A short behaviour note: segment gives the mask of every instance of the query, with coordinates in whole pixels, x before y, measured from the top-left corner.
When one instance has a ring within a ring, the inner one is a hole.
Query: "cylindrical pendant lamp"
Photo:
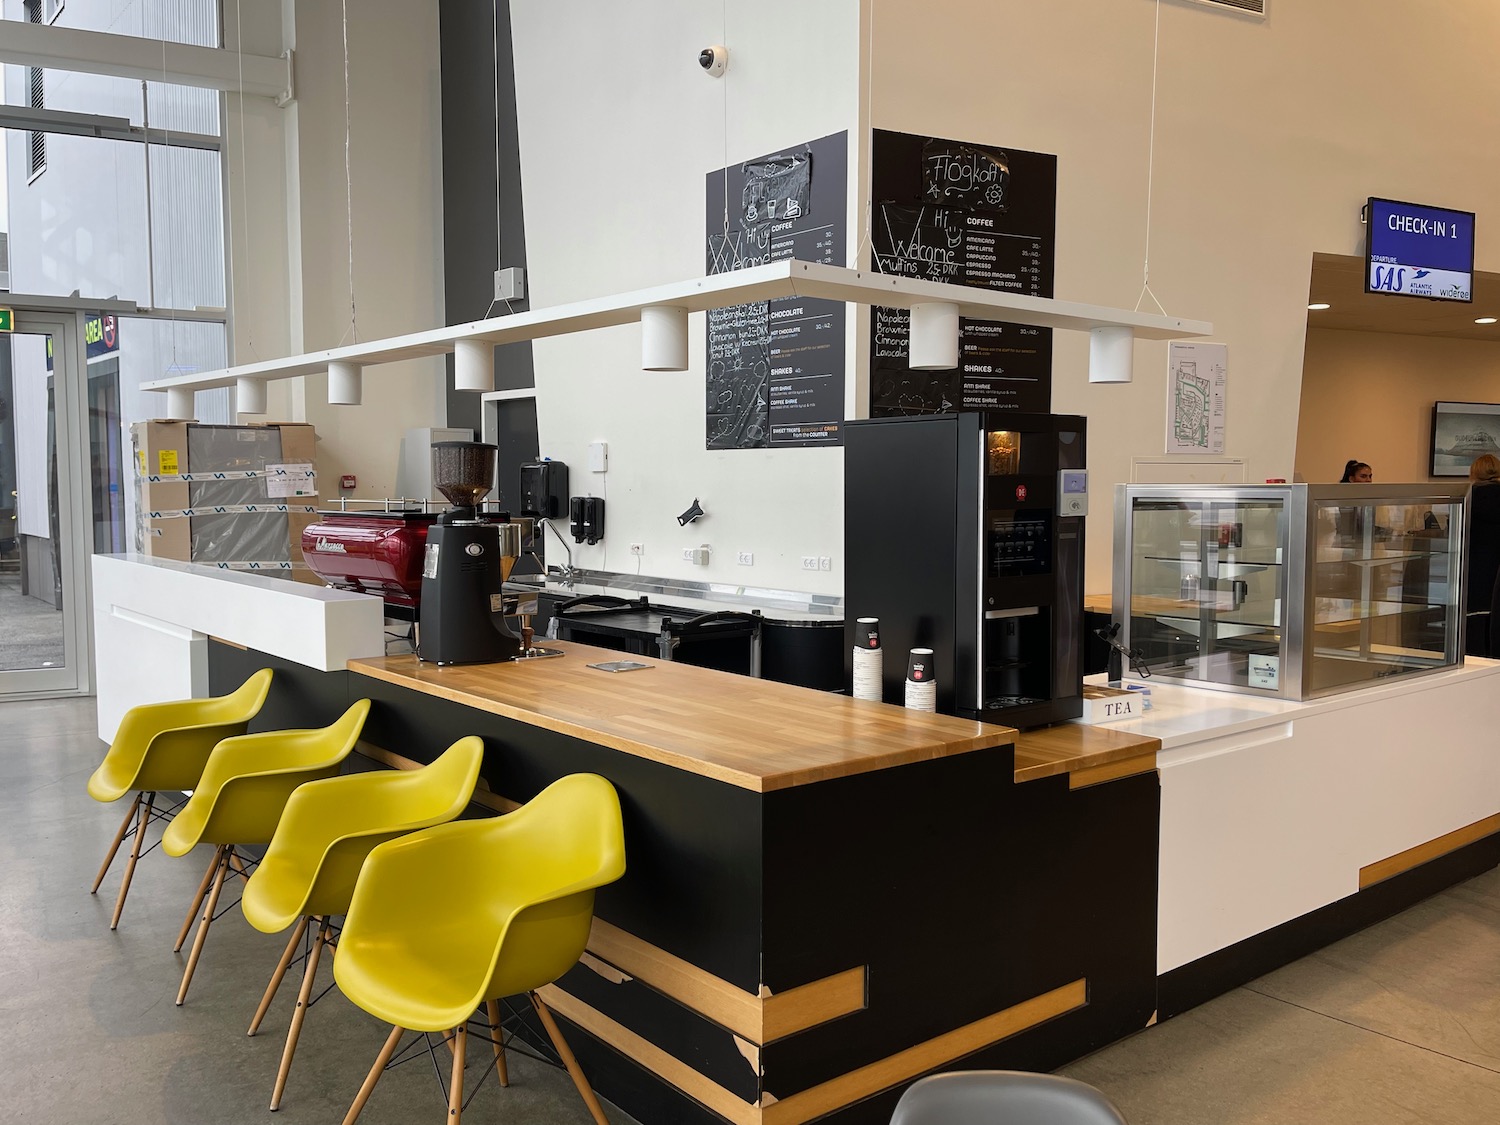
[[[944,302],[914,304],[911,308],[909,339],[909,367],[914,370],[952,370],[959,364],[959,307],[955,304]]]
[[[191,387],[171,387],[167,389],[168,417],[174,420],[190,420],[195,418],[195,390]]]
[[[236,379],[236,409],[239,413],[254,414],[265,414],[267,410],[267,388],[265,379],[250,377],[241,377]]]
[[[357,364],[348,362],[336,361],[330,363],[328,369],[328,401],[330,405],[360,405],[362,400],[362,368]]]
[[[642,369],[648,371],[686,371],[688,367],[688,314],[685,308],[670,306],[648,306],[641,310],[642,342]]]
[[[1101,326],[1090,330],[1090,355],[1088,379],[1090,383],[1130,383],[1133,377],[1133,352],[1134,338],[1132,329],[1120,326]]]
[[[455,390],[485,393],[494,390],[494,344],[489,340],[461,339],[455,342]]]

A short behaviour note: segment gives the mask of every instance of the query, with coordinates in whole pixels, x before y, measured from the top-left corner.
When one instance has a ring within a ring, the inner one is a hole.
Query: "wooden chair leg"
[[[278,990],[302,940],[310,921],[310,916],[303,915],[295,927],[282,956],[273,973],[259,1006],[256,1011],[247,1031],[247,1036],[255,1036]]]
[[[144,803],[138,814],[137,821],[136,834],[122,880],[110,926],[111,931],[116,929],[120,919],[145,835],[155,794],[148,792]]]
[[[360,1089],[344,1120],[342,1125],[353,1125],[367,1102],[382,1072],[397,1048],[403,1029],[398,1026],[393,1026],[392,1031]]]
[[[310,1002],[322,948],[330,943],[331,927],[327,918],[321,918],[319,931],[309,954],[300,990],[289,1029],[269,1108],[273,1111],[278,1109],[282,1098],[300,1033]]]
[[[206,870],[187,913],[172,951],[179,952],[185,942],[209,889],[211,883],[223,858],[224,844],[216,847],[212,860]]]
[[[238,874],[248,879],[249,873],[242,858],[238,853],[230,852],[230,860]]]
[[[183,1004],[206,939],[229,866],[228,855],[233,846],[227,846],[223,849],[224,857],[219,862],[211,891],[195,937],[175,1003],[178,1007]]]
[[[130,827],[132,821],[136,815],[143,798],[142,792],[137,792],[103,861],[90,892],[92,894],[97,892]]]
[[[499,1002],[496,998],[487,1001],[487,1011],[498,1079],[502,1087],[508,1087],[508,1074],[503,1042],[503,1032]]]
[[[528,995],[546,1031],[597,1125],[610,1125],[597,1098],[565,1040],[550,1011],[536,993],[532,992]]]
[[[463,1102],[463,1085],[465,1058],[465,1047],[467,1038],[466,1027],[460,1026],[455,1030],[453,1058],[449,1094],[449,1110],[448,1121],[449,1125],[460,1125]]]

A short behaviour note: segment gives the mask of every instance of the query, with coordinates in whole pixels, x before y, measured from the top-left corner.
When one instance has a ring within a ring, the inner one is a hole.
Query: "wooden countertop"
[[[438,667],[410,655],[350,660],[352,672],[610,747],[754,791],[762,792],[1008,744],[1016,737],[1013,728],[921,712],[642,656],[630,657],[652,666],[647,670],[613,674],[586,667],[589,663],[620,659],[621,653],[570,642],[546,641],[567,654],[562,658],[516,663]]]
[[[1155,768],[1155,756],[1162,746],[1159,739],[1109,727],[1073,722],[1018,734],[1015,739],[1015,781],[1019,783],[1067,773],[1072,787]]]

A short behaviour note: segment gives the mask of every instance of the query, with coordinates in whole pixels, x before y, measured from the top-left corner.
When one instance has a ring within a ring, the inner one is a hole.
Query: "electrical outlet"
[[[830,556],[818,556],[818,570],[828,572],[832,570],[832,560]]]
[[[737,561],[739,565],[746,566],[752,566],[754,563],[754,557],[753,552],[747,551],[739,551],[737,555]]]
[[[818,558],[815,556],[801,556],[801,569],[805,571],[816,571],[818,568]]]
[[[644,543],[634,542],[629,544],[629,553],[634,556],[642,556],[644,553]]]

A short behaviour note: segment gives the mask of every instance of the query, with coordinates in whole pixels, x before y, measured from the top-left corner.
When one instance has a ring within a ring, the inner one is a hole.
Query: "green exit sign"
[[[0,308],[0,332],[12,332],[14,329],[14,312],[10,309]]]

